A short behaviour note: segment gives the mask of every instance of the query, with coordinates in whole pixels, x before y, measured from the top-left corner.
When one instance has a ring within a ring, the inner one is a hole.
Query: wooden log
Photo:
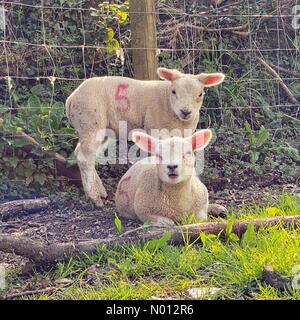
[[[155,14],[154,13],[155,9],[154,0],[130,0],[129,3],[130,18],[131,24],[132,44],[133,54],[133,66],[135,79],[144,80],[153,80],[157,79],[157,63],[156,50],[157,46],[156,33]]]
[[[50,200],[47,198],[41,198],[37,199],[25,199],[12,201],[0,204],[0,220],[5,221],[12,217],[16,217],[19,216],[38,212],[47,208],[50,204]]]
[[[79,256],[85,253],[94,253],[99,245],[106,245],[111,248],[117,243],[121,244],[130,243],[138,243],[138,242],[161,238],[166,232],[170,232],[171,236],[170,242],[177,245],[181,245],[187,242],[200,242],[200,233],[204,232],[208,234],[223,235],[226,233],[227,222],[209,222],[190,225],[167,228],[152,227],[147,231],[138,232],[142,228],[137,228],[137,233],[134,237],[132,232],[112,238],[87,240],[89,241],[45,244],[39,241],[31,239],[27,237],[21,237],[8,234],[0,234],[0,251],[8,253],[14,253],[18,255],[26,257],[38,265],[47,265],[70,257]],[[259,219],[244,221],[235,221],[232,231],[241,238],[247,229],[249,224],[253,224],[256,231],[261,227],[268,227],[278,225],[282,227],[300,227],[300,215],[295,216],[282,216],[266,219]]]

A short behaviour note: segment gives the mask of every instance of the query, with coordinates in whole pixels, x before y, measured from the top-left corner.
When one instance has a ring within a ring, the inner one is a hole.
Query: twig
[[[125,232],[120,235],[120,238],[128,236],[130,234],[131,234],[135,233],[139,231],[148,229],[152,227],[151,225],[143,225],[134,229],[129,230]]]
[[[9,300],[22,297],[25,296],[41,294],[57,291],[63,289],[60,287],[51,287],[47,288],[34,290],[31,290],[20,292],[15,293],[6,295],[2,297],[0,295],[0,299],[7,300]]]
[[[284,82],[277,72],[265,61],[261,58],[257,57],[257,59],[262,65],[266,67],[266,68],[278,81],[278,82],[283,90],[284,90],[288,97],[290,102],[294,104],[298,104],[298,102],[297,100]]]

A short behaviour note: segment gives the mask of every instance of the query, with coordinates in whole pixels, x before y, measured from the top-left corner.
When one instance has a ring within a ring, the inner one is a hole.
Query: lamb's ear
[[[212,138],[212,131],[209,129],[203,129],[205,130],[200,130],[193,134],[191,137],[187,138],[191,144],[192,145],[192,149],[193,151],[197,151],[202,150],[208,145]]]
[[[220,84],[224,81],[225,77],[226,76],[222,73],[209,73],[211,74],[206,73],[202,73],[198,75],[199,82],[200,81],[206,87],[210,87],[215,86]]]
[[[183,74],[179,71],[175,69],[159,68],[157,70],[158,76],[162,79],[170,81],[173,81],[180,78]]]
[[[132,139],[135,144],[141,149],[147,152],[153,153],[155,150],[158,140],[145,133],[137,131],[136,131],[132,133]]]

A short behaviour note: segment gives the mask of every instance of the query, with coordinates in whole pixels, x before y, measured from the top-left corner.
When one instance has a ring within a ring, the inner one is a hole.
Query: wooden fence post
[[[153,80],[157,79],[157,62],[156,51],[157,43],[156,38],[155,7],[155,0],[129,0],[129,6],[131,26],[133,55],[133,62],[134,78],[141,80]]]

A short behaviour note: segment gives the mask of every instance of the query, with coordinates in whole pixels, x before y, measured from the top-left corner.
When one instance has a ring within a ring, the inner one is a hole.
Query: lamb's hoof
[[[103,207],[104,205],[104,204],[100,196],[96,198],[91,198],[92,201],[96,207]]]
[[[107,192],[105,188],[102,184],[103,183],[99,183],[96,187],[97,192],[98,192],[101,197],[102,198],[106,199],[107,197]]]
[[[107,194],[106,190],[104,189],[100,191],[101,198],[106,199],[108,195]]]
[[[208,209],[208,215],[217,218],[221,218],[226,219],[228,215],[228,211],[224,206],[217,204],[209,204]]]

